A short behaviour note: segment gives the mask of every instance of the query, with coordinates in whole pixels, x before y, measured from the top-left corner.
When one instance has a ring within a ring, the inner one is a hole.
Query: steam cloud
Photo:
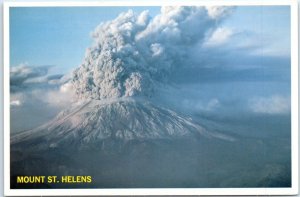
[[[129,10],[128,12],[120,14],[116,19],[100,24],[93,33],[94,43],[92,47],[88,48],[83,63],[74,72],[71,82],[79,99],[102,99],[135,96],[151,96],[154,92],[157,85],[168,81],[168,77],[180,66],[188,65],[189,58],[187,58],[190,53],[191,47],[204,42],[205,38],[217,28],[217,23],[223,19],[231,12],[232,8],[228,7],[162,7],[160,14],[153,18],[150,17],[148,11],[144,11],[138,15]]]

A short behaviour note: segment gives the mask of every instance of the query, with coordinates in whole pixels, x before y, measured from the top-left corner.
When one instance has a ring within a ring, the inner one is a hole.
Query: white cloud
[[[11,106],[20,106],[21,105],[21,101],[19,100],[12,100],[10,103]]]
[[[213,98],[205,102],[201,100],[191,99],[184,99],[182,102],[182,107],[187,109],[199,111],[213,111],[219,108],[220,107],[220,103],[218,99],[217,98]]]
[[[229,10],[228,7],[224,6],[225,7],[215,6],[209,6],[207,7],[206,8],[208,13],[210,17],[217,19],[221,19],[231,14],[233,10],[232,8],[232,6]]]
[[[28,91],[35,88],[44,88],[49,85],[54,85],[59,81],[62,76],[63,75],[49,75],[49,70],[53,67],[51,66],[28,66],[28,64],[20,64],[22,65],[11,67],[10,70],[10,88],[11,92]]]
[[[220,106],[220,103],[218,99],[214,98],[215,99],[212,99],[207,103],[206,110],[211,111],[215,109]]]
[[[205,42],[203,45],[207,47],[213,47],[221,45],[227,43],[234,34],[234,31],[232,29],[225,27],[219,27],[221,28],[217,28],[212,34]]]
[[[49,75],[49,69],[53,66],[28,66],[28,64],[22,64],[18,66],[11,67],[10,74],[10,92],[11,90],[10,99],[10,105],[13,107],[17,107],[32,106],[38,103],[40,104],[47,105],[54,107],[62,107],[73,101],[75,97],[73,93],[74,91],[69,87],[67,82],[70,78],[67,76],[63,76],[59,74],[55,75]]]
[[[290,98],[276,95],[269,97],[264,97],[254,98],[250,100],[249,104],[250,110],[256,113],[273,114],[284,114],[289,113],[291,109]]]

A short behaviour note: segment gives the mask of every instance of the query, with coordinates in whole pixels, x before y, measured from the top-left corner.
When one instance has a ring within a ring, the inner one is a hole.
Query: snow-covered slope
[[[219,138],[229,140],[234,140],[222,134],[206,130],[198,124],[194,123],[192,119],[181,115],[171,110],[156,106],[149,102],[141,100],[125,99],[107,102],[93,100],[75,105],[71,108],[62,112],[52,121],[35,129],[17,134],[11,137],[11,142],[12,146],[16,146],[29,143],[32,145],[37,145],[52,148],[63,146],[75,146],[79,148],[88,146],[93,143],[100,144],[104,140],[117,140],[121,141],[151,139],[168,139],[184,137],[195,137],[202,136],[208,138]]]

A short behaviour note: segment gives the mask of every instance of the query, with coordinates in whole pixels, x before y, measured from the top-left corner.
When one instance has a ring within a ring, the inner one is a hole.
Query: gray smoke
[[[150,17],[147,11],[137,14],[130,10],[119,15],[116,19],[100,24],[93,33],[94,43],[92,47],[88,48],[83,62],[78,69],[75,70],[71,81],[75,90],[76,94],[79,99],[102,99],[135,96],[151,96],[154,92],[156,86],[162,83],[166,83],[173,70],[175,70],[179,67],[187,64],[188,60],[189,51],[191,47],[202,42],[206,37],[210,33],[217,27],[217,23],[227,16],[231,12],[231,7],[161,7],[161,13],[153,18]]]

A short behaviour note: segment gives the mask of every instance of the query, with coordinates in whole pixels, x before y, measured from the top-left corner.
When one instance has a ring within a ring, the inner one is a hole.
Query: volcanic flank
[[[209,132],[198,124],[194,123],[191,119],[180,115],[171,110],[155,106],[149,102],[129,99],[123,99],[120,101],[115,101],[108,103],[93,100],[64,111],[59,114],[55,119],[50,122],[35,129],[15,135],[11,140],[11,142],[14,148],[27,146],[26,150],[57,148],[90,149],[90,145],[97,146],[100,150],[108,141],[115,142],[127,142],[131,140],[177,139],[190,137],[195,138],[199,137],[214,138],[233,141],[233,138],[214,132]]]

